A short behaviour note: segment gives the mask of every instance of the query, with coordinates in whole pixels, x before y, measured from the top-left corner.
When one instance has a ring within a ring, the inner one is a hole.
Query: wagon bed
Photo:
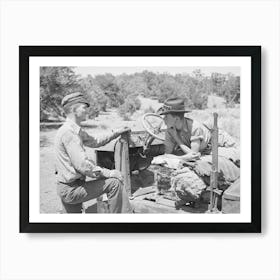
[[[172,199],[166,198],[158,192],[157,185],[155,178],[155,174],[151,162],[154,157],[164,153],[164,148],[163,141],[156,139],[153,141],[147,154],[143,156],[143,144],[147,139],[147,134],[143,131],[137,131],[123,137],[123,136],[113,141],[106,145],[95,150],[96,162],[99,166],[111,169],[119,169],[123,174],[125,179],[125,183],[129,196],[131,197],[130,201],[135,210],[135,213],[203,213],[207,212],[210,198],[210,192],[209,187],[205,189],[199,200],[194,203],[188,203],[178,206]],[[235,185],[235,198],[229,195],[222,200],[223,191],[217,191],[217,204],[222,210],[222,203],[227,204],[227,213],[231,213],[231,204],[238,210],[240,200],[239,187]],[[92,201],[85,203],[85,213],[108,213],[108,206],[105,197],[105,202],[101,199]],[[144,193],[146,188],[154,188],[153,192]],[[135,196],[138,190],[142,190],[143,194]]]

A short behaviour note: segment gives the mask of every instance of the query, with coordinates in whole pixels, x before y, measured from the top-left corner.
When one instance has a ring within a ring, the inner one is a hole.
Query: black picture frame
[[[257,233],[261,232],[261,46],[19,46],[19,98],[20,104],[19,108],[20,124],[20,205],[20,220],[19,229],[21,233],[89,233],[204,233]],[[146,56],[246,56],[251,58],[251,223],[33,223],[29,221],[29,97],[29,58],[34,56]]]

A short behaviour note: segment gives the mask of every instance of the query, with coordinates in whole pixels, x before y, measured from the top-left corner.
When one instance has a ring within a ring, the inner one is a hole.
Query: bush
[[[135,112],[140,109],[141,105],[141,103],[139,99],[138,98],[132,99],[133,98],[129,98],[119,107],[118,111],[119,117],[120,115],[123,119],[124,120],[130,120],[131,115]]]
[[[161,103],[171,97],[180,97],[184,99],[187,107],[193,109],[205,109],[207,105],[207,99],[209,95],[215,95],[225,98],[228,107],[233,107],[240,102],[240,77],[230,74],[212,73],[211,76],[205,76],[200,69],[196,69],[192,74],[180,74],[172,75],[168,72],[162,73],[155,73],[148,71],[144,71],[141,73],[114,75],[109,73],[97,75],[93,77],[89,74],[87,77],[83,78],[76,74],[74,67],[40,67],[40,114],[41,120],[49,117],[56,118],[63,116],[63,110],[61,106],[61,101],[63,97],[71,92],[80,91],[84,93],[93,105],[91,109],[90,116],[95,117],[99,111],[106,111],[107,107],[113,107],[118,108],[120,105],[125,104],[120,110],[129,115],[141,108],[141,101],[136,97],[140,95],[157,99]]]
[[[155,109],[151,106],[150,106],[144,110],[145,115],[147,113],[155,113]]]
[[[135,105],[136,110],[139,110],[141,107],[141,100],[140,102],[139,98],[135,97],[137,98],[134,99]]]
[[[98,117],[98,116],[100,112],[100,108],[98,102],[96,98],[91,98],[91,102],[90,102],[91,104],[89,109],[89,113],[88,117],[91,119],[95,119],[94,118]]]

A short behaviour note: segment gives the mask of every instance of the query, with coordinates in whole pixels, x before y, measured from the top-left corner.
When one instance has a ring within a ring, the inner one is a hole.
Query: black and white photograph
[[[240,213],[240,91],[240,69],[232,67],[188,67],[139,68],[53,67],[40,67],[40,213],[205,213],[209,212],[226,213]]]
[[[212,223],[214,232],[223,222],[233,226],[232,231],[239,230],[232,224],[252,222],[251,157],[251,84],[252,70],[258,75],[257,68],[251,67],[251,59],[241,50],[258,54],[260,48],[229,49],[235,56],[222,55],[223,48],[212,47],[216,55],[202,56],[197,56],[188,54],[190,47],[181,48],[181,55],[176,54],[176,47],[165,49],[158,47],[144,48],[120,47],[116,49],[125,55],[114,55],[114,47],[107,48],[107,55],[98,55],[98,50],[92,47],[92,57],[76,56],[66,56],[29,56],[29,122],[31,135],[29,139],[30,161],[34,176],[30,177],[29,198],[29,222],[55,223],[102,223],[102,225],[113,223],[146,223],[177,224],[184,225],[191,223]],[[163,50],[164,56],[152,55],[157,51]],[[40,138],[40,150],[34,150]],[[22,55],[29,48],[22,46]],[[208,47],[200,47],[207,54]],[[256,157],[259,148],[255,145]],[[53,51],[51,46],[45,50]],[[35,166],[39,158],[40,164]]]

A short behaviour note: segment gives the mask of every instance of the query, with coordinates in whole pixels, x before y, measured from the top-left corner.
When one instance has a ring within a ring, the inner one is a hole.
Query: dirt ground
[[[58,128],[43,128],[40,133],[40,213],[58,213],[62,211],[62,206],[56,191],[56,187],[54,169],[54,158],[53,143],[57,129]],[[109,110],[100,114],[95,120],[91,120],[87,123],[90,123],[91,127],[86,129],[88,133],[96,136],[107,133],[110,133],[111,129],[126,126],[130,127],[134,131],[144,130],[141,123],[141,117],[146,109],[151,106],[156,110],[160,105],[157,101],[146,98],[140,98],[141,102],[141,109],[132,116],[131,121],[124,121],[120,118],[115,110]],[[219,112],[220,127],[228,131],[232,135],[239,139],[239,109],[221,109]],[[200,121],[204,121],[211,116],[211,112],[206,110],[207,111],[194,111],[191,115]],[[94,159],[94,153],[93,149],[87,149],[87,152],[90,157]]]

